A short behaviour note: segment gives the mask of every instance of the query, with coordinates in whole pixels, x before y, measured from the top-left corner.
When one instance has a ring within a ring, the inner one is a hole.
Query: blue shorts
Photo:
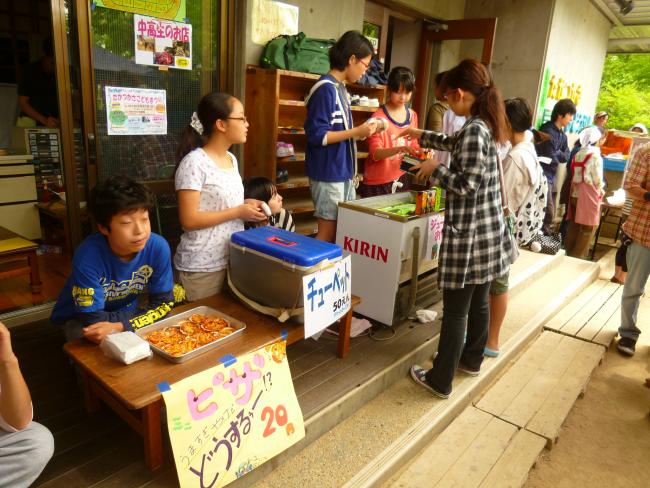
[[[310,179],[310,189],[315,208],[314,216],[326,220],[337,220],[338,210],[338,203],[342,201],[347,201],[354,200],[356,196],[353,180],[348,180],[344,182],[325,182]]]

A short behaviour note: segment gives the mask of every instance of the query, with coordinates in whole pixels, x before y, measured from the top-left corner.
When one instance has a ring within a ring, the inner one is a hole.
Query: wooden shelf
[[[351,110],[353,111],[368,112],[374,113],[379,107],[375,107],[357,106],[351,106]]]
[[[287,210],[291,212],[293,216],[304,214],[309,214],[314,212],[314,207],[313,202],[311,198],[303,198],[289,199],[289,198],[283,201],[283,207]]]
[[[278,128],[277,133],[280,135],[303,135],[305,134],[305,130],[301,126],[301,128],[290,129],[284,128]]]
[[[277,158],[277,162],[278,164],[291,162],[304,162],[305,160],[305,153],[297,152],[294,155],[286,157],[279,157]]]
[[[290,176],[289,180],[283,183],[277,183],[277,188],[285,199],[285,207],[292,211],[298,218],[296,224],[300,226],[300,232],[309,235],[315,232],[317,224],[313,217],[313,205],[310,200],[309,180],[304,173],[306,138],[304,127],[307,111],[304,99],[320,75],[301,73],[278,69],[266,69],[256,66],[248,65],[246,71],[246,116],[253,127],[265,127],[269,130],[249,132],[245,148],[244,168],[243,173],[245,177],[264,176],[275,181],[278,167],[288,169]],[[347,90],[352,94],[384,101],[386,86],[377,86],[346,84]],[[363,107],[354,105],[352,109],[354,125],[362,123],[375,111],[377,107]],[[280,158],[276,156],[277,144],[280,141],[293,144],[296,155]],[[358,170],[363,171],[363,161],[368,157],[367,144],[360,141],[358,155]],[[313,223],[303,223],[307,219],[312,219]]]
[[[280,106],[301,107],[305,107],[305,103],[304,101],[292,100],[280,99],[279,102],[278,102]]]
[[[305,162],[305,153],[297,152],[293,156],[285,157],[278,157],[277,162],[278,164],[294,162]],[[362,151],[357,151],[357,159],[366,159],[370,153]]]
[[[305,101],[294,100],[280,99],[278,103],[280,106],[291,107],[305,107]],[[356,105],[351,107],[351,111],[364,112],[369,112],[374,113],[379,107],[372,107],[360,106]]]
[[[276,184],[277,189],[282,190],[298,188],[309,188],[309,180],[307,176],[291,176],[287,182],[281,183]]]

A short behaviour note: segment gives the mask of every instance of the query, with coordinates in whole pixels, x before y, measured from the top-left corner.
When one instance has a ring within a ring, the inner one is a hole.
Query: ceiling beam
[[[612,24],[618,27],[623,27],[623,25],[615,14],[603,0],[590,0],[593,5],[608,19],[609,19]]]

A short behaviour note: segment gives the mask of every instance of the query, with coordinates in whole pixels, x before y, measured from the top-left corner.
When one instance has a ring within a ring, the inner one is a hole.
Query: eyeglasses
[[[362,59],[358,58],[357,57],[358,62],[359,62],[363,65],[366,70],[369,68],[369,63],[364,62]]]
[[[226,119],[233,120],[238,120],[243,121],[246,125],[247,121],[247,118],[244,116],[240,117],[229,117]]]

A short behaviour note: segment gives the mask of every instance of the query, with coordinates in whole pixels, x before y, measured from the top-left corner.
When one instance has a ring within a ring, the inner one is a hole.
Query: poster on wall
[[[146,135],[167,134],[167,123],[166,90],[161,90],[106,86],[105,91],[108,135]]]
[[[282,340],[248,354],[237,357],[227,356],[221,359],[222,363],[171,385],[159,385],[166,407],[168,429],[180,487],[222,487],[251,471],[303,438],[305,434],[303,418],[294,389],[286,355],[286,341]]]
[[[186,14],[186,0],[94,0],[94,5],[101,7],[155,17],[162,19],[184,21]]]
[[[299,7],[280,2],[269,0],[254,0],[252,11],[252,41],[259,45],[264,45],[270,40],[280,35],[296,35],[299,31],[298,23],[299,17]]]
[[[135,64],[149,65],[188,70],[192,70],[192,51],[191,47],[192,31],[192,26],[188,24],[164,20],[134,14]]]

